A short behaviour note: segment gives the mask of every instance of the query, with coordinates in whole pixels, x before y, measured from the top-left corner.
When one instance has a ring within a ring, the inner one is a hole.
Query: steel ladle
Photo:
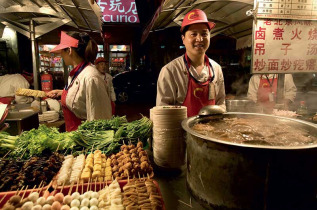
[[[200,109],[199,113],[198,114],[198,115],[203,116],[208,116],[213,115],[222,114],[226,112],[227,111],[220,106],[216,105],[207,105]]]

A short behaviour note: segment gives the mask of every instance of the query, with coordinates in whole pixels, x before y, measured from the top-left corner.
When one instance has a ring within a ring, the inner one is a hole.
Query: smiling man
[[[216,24],[208,21],[206,15],[202,10],[194,9],[185,15],[180,31],[182,39],[186,49],[185,54],[175,59],[163,67],[158,78],[156,106],[167,105],[182,105],[187,107],[187,111],[188,117],[197,115],[201,108],[207,105],[218,105],[225,109],[225,90],[222,70],[220,65],[211,59],[207,57],[206,52],[210,44],[210,31]]]

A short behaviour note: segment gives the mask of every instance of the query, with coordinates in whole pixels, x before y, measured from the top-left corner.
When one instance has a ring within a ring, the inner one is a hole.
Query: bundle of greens
[[[125,116],[123,117],[115,117],[109,120],[95,120],[83,123],[77,130],[73,132],[71,137],[76,144],[80,146],[89,150],[93,148],[102,150],[108,155],[118,152],[123,144],[129,144],[127,143],[137,144],[138,141],[142,141],[144,145],[146,145],[146,141],[151,134],[152,125],[152,121],[146,117],[142,116],[141,120],[137,120],[132,122],[127,122]]]
[[[6,153],[10,150],[16,149],[15,148],[15,143],[18,138],[18,136],[12,136],[9,134],[5,132],[0,132],[0,155],[4,155]]]
[[[100,120],[86,121],[79,126],[78,129],[79,131],[84,130],[95,131],[114,130],[118,130],[121,125],[128,122],[125,116],[120,117],[118,116],[113,118],[109,120]]]
[[[27,158],[31,157],[35,155],[41,155],[44,150],[48,149],[52,151],[60,150],[73,149],[76,145],[71,137],[74,134],[65,132],[66,133],[59,133],[58,129],[54,127],[50,128],[44,125],[40,125],[38,129],[33,129],[29,131],[24,131],[16,141],[15,144],[15,150],[10,154],[16,157]]]
[[[148,118],[144,116],[141,116],[143,117],[139,120],[136,120],[129,123],[125,123],[119,128],[115,134],[115,138],[123,139],[126,138],[130,140],[136,139],[143,142],[144,143],[146,143],[146,140],[150,137],[151,133],[152,125],[152,121]]]
[[[72,138],[73,140],[77,145],[87,149],[91,149],[93,147],[96,149],[100,149],[106,147],[113,141],[114,135],[114,131],[112,130],[98,131],[82,130],[78,130],[73,132],[72,133]]]

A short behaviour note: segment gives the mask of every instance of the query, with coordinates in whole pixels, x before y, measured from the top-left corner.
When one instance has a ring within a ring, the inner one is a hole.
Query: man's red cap
[[[98,57],[94,62],[95,66],[96,65],[101,62],[106,62],[105,58],[101,57]]]
[[[183,20],[182,25],[180,31],[182,32],[185,26],[186,26],[199,23],[206,23],[208,26],[209,30],[210,30],[215,27],[215,23],[213,22],[209,22],[205,13],[205,12],[199,9],[194,9],[186,14]]]
[[[61,37],[60,44],[55,47],[55,48],[50,51],[51,52],[60,52],[60,50],[70,47],[71,47],[77,48],[78,46],[78,42],[80,41],[66,34],[66,32],[62,31],[61,32]]]

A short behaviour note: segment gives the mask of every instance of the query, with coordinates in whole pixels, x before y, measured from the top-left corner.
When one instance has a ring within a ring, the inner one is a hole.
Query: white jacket
[[[20,88],[30,89],[30,85],[26,79],[20,74],[5,74],[7,75],[0,76],[0,97],[11,97],[15,96],[15,101],[19,104],[30,103],[33,101],[33,97],[21,96],[19,96],[15,95],[16,90]]]
[[[107,92],[110,97],[111,101],[115,102],[116,101],[116,97],[114,89],[112,79],[113,81],[113,77],[110,74],[106,73],[105,74],[104,79],[107,85]]]
[[[102,77],[98,71],[93,66],[89,65],[81,72],[73,82],[72,86],[69,88],[68,93],[66,99],[66,104],[69,109],[79,118],[88,120],[101,119],[110,119],[112,116],[111,102],[106,89],[106,85]],[[71,81],[71,76],[67,82],[70,83]]]
[[[183,59],[183,56],[180,56],[169,63],[162,68],[158,79],[157,86],[157,93],[156,104],[157,106],[168,105],[182,105],[185,99],[187,93],[188,85],[188,77],[187,72],[188,72]],[[216,98],[215,100],[216,104],[226,109],[225,102],[225,91],[224,80],[222,70],[220,65],[211,59],[209,59],[212,66],[214,70],[215,76],[212,82],[215,86]],[[203,82],[208,80],[209,74],[209,68],[205,68],[199,76],[193,66],[191,66],[190,71],[193,77],[197,80]]]
[[[284,99],[288,99],[294,102],[296,95],[297,88],[296,87],[294,83],[293,78],[291,74],[285,74],[284,85]],[[247,95],[248,99],[253,100],[251,101],[257,102],[257,95],[261,77],[261,74],[254,74],[251,78],[249,82],[249,86]],[[269,74],[267,78],[272,79],[274,75],[275,74]],[[263,76],[264,79],[267,79],[265,78],[267,77]]]

